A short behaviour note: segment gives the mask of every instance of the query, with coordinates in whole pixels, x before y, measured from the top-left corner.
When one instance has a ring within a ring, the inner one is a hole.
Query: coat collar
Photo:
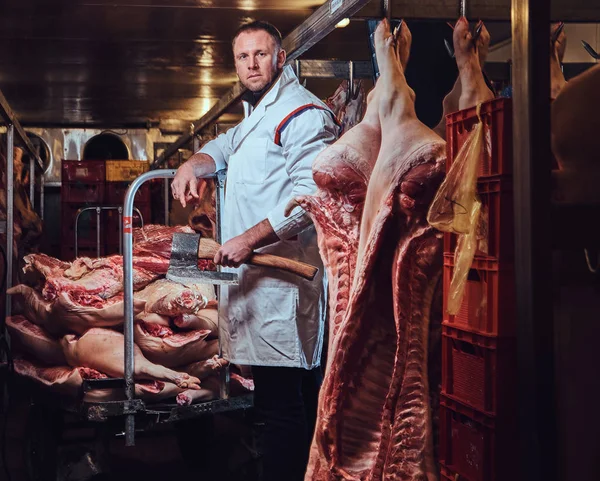
[[[248,112],[240,127],[240,133],[237,142],[238,146],[245,138],[257,125],[264,116],[266,112],[266,108],[277,100],[282,89],[291,84],[298,81],[294,71],[291,66],[287,65],[283,69],[277,80],[273,83],[271,87],[263,96],[253,109],[247,102],[244,102],[244,112]]]

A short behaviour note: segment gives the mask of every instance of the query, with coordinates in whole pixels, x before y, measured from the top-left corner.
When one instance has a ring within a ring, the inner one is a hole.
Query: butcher
[[[224,357],[232,363],[251,366],[255,383],[254,404],[264,426],[262,439],[264,481],[303,480],[316,414],[316,406],[321,375],[320,366],[327,303],[322,264],[318,250],[316,233],[308,215],[301,207],[296,207],[289,216],[285,215],[286,204],[295,196],[315,193],[311,166],[316,156],[337,139],[340,131],[334,116],[327,106],[302,86],[291,67],[285,66],[286,56],[279,31],[269,23],[257,21],[241,26],[233,38],[232,44],[237,75],[247,90],[243,97],[245,117],[238,125],[206,144],[179,168],[172,184],[173,197],[180,200],[183,206],[197,198],[197,178],[227,168],[227,180],[222,229],[224,242],[214,259],[215,263],[239,274],[239,285],[222,289],[222,313],[220,333]],[[319,266],[319,274],[312,282],[272,269],[243,265],[255,249]]]

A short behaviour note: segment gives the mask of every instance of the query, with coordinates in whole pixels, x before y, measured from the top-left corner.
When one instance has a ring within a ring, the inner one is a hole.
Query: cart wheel
[[[202,466],[202,472],[206,474],[206,479],[218,479],[219,466],[222,472],[222,466],[219,461],[223,454],[216,449],[215,436],[215,420],[213,415],[208,414],[196,418],[176,423],[177,440],[181,455],[188,468],[193,472],[198,470],[198,466]]]
[[[57,477],[57,465],[58,445],[60,438],[62,419],[61,413],[44,406],[35,404],[30,407],[29,415],[27,421],[27,427],[25,443],[25,459],[27,474],[30,481],[56,481]]]

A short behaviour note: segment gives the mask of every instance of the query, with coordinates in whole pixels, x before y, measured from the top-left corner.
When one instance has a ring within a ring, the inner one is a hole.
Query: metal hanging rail
[[[462,0],[389,0],[387,8],[395,18],[434,20],[455,20],[459,14]],[[551,7],[551,16],[553,21],[580,22],[597,22],[600,17],[600,3],[587,0],[545,0],[544,3]],[[511,21],[511,0],[470,0],[466,6],[467,18],[480,19],[486,21]],[[371,2],[360,15],[386,17],[386,11],[382,5],[385,0]]]
[[[347,79],[351,78],[358,79],[370,79],[373,75],[373,69],[370,61],[354,61],[332,60],[299,60],[297,64],[298,77],[307,78],[319,78],[323,79],[328,78]]]
[[[324,4],[304,22],[290,33],[283,41],[283,47],[287,54],[288,64],[292,62],[329,34],[342,19],[352,16],[371,0],[329,0]],[[197,133],[215,121],[231,106],[239,100],[245,89],[241,83],[237,82],[203,117],[193,124],[192,132],[181,136],[172,144],[151,164],[150,169],[156,169],[163,165],[165,161],[179,149],[188,144]]]

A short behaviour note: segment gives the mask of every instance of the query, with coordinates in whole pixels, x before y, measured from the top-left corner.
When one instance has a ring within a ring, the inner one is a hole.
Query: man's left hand
[[[227,267],[233,267],[237,268],[247,260],[249,259],[253,252],[253,248],[243,234],[233,238],[222,245],[215,255],[214,259],[214,263]]]

